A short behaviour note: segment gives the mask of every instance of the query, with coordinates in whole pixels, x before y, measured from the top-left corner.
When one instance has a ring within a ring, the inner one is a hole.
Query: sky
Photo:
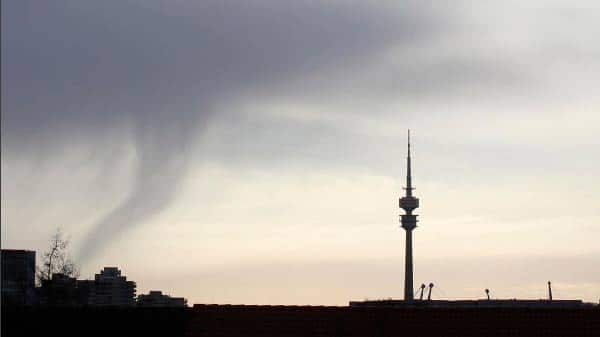
[[[137,282],[138,294],[156,289],[197,303],[346,305],[350,300],[400,298],[403,294],[404,233],[398,223],[398,202],[405,180],[406,132],[411,128],[414,194],[421,199],[418,228],[413,232],[415,285],[434,282],[433,299],[484,299],[486,287],[493,298],[546,298],[546,281],[552,280],[554,297],[600,301],[600,60],[600,4],[596,1],[216,1],[107,0],[94,2],[2,0],[1,53],[1,243],[3,248],[37,250],[39,259],[57,227],[70,239],[70,253],[81,269],[81,278],[91,278],[104,266],[118,266],[127,277]]]

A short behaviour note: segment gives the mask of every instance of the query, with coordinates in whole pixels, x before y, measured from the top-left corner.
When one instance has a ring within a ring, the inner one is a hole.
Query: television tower
[[[419,199],[412,195],[413,188],[412,186],[411,167],[410,144],[410,130],[408,130],[408,145],[407,168],[407,174],[405,191],[406,191],[405,195],[399,199],[399,207],[406,212],[401,217],[401,227],[405,230],[406,234],[405,270],[405,277],[404,300],[407,301],[414,301],[413,286],[413,265],[412,242],[412,230],[416,227],[417,219],[417,215],[411,213],[419,206]]]

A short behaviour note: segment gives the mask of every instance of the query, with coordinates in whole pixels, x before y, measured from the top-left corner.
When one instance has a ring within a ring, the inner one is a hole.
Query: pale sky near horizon
[[[434,281],[434,298],[483,298],[487,287],[495,298],[546,298],[546,281],[552,280],[555,298],[577,298],[597,303],[600,299],[600,43],[600,4],[595,1],[215,1],[104,0],[99,2],[2,0],[1,248],[32,249],[40,255],[57,226],[70,237],[72,255],[80,265],[83,278],[91,277],[104,266],[118,266],[143,294],[152,289],[187,298],[190,303],[303,304],[345,305],[350,300],[403,297],[404,233],[398,224],[398,199],[404,186],[407,129],[411,128],[415,195],[420,198],[419,226],[414,233],[415,286]]]

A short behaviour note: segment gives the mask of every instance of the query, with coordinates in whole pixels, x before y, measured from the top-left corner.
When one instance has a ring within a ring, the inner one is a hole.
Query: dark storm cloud
[[[7,3],[3,55],[5,90],[5,117],[10,140],[24,128],[46,129],[62,123],[88,122],[92,127],[119,114],[141,115],[164,110],[173,113],[165,104],[187,104],[208,98],[212,101],[230,97],[248,86],[267,85],[275,80],[309,71],[325,70],[339,62],[347,62],[378,50],[397,41],[422,39],[435,25],[430,18],[419,12],[415,5],[391,9],[358,4],[299,2],[283,5],[276,2],[229,3],[209,2],[168,4],[169,12],[154,1],[105,2],[83,5],[79,2],[41,3],[32,4],[25,1]]]
[[[3,6],[2,65],[2,152],[8,157],[28,153],[38,157],[51,157],[75,143],[83,143],[93,147],[98,140],[114,137],[116,142],[124,140],[115,136],[114,130],[126,126],[130,128],[138,162],[131,193],[122,204],[98,221],[83,244],[82,258],[90,257],[114,235],[158,212],[171,201],[187,165],[190,143],[218,106],[253,88],[269,88],[309,73],[326,73],[336,68],[368,59],[371,54],[397,43],[410,44],[434,36],[440,25],[439,18],[414,3],[399,6],[373,5],[363,2],[285,2],[274,1],[240,2],[202,1],[198,2],[108,1],[83,3],[79,1],[44,2],[4,1]]]

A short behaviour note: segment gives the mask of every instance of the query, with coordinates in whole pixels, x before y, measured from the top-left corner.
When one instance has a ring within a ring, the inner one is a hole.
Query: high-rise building
[[[58,273],[53,274],[51,279],[42,281],[42,285],[40,289],[40,304],[47,306],[131,306],[135,305],[135,292],[136,284],[132,281],[127,281],[126,277],[121,275],[121,271],[115,267],[106,267],[98,274],[96,274],[94,280],[80,280]]]
[[[405,270],[404,299],[406,301],[414,301],[413,284],[413,263],[412,240],[412,232],[415,227],[416,229],[417,215],[413,214],[414,210],[419,207],[419,199],[413,196],[412,193],[414,189],[412,185],[411,166],[410,137],[410,129],[408,133],[407,173],[406,180],[405,195],[399,199],[399,207],[406,212],[401,217],[401,227],[406,231]]]
[[[40,298],[40,304],[47,306],[131,306],[135,305],[136,283],[127,279],[117,267],[106,267],[96,275],[94,280],[81,280],[58,273],[53,274],[51,279],[43,280],[39,290]]]
[[[1,305],[30,305],[34,304],[36,300],[35,283],[35,251],[4,249],[1,250]]]
[[[121,271],[116,267],[105,267],[100,273],[95,275],[95,283],[94,281],[95,291],[93,301],[93,305],[102,306],[135,306],[136,283],[132,281],[127,281],[126,277],[121,275]]]

